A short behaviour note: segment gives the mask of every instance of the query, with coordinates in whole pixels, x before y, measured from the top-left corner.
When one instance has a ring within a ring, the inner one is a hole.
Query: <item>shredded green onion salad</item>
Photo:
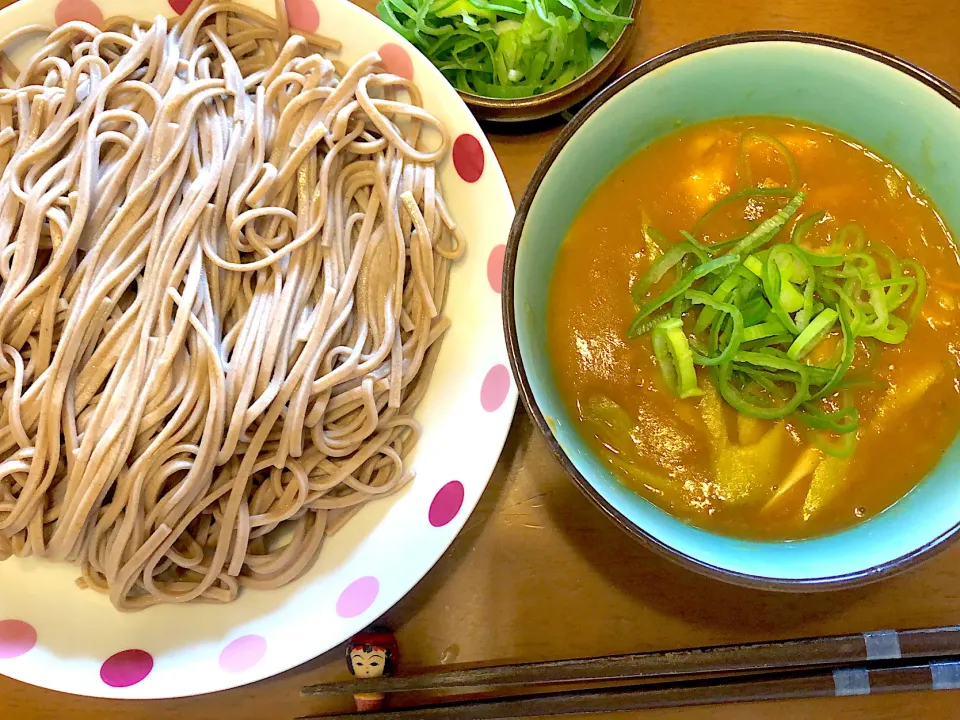
[[[377,8],[380,18],[423,52],[459,91],[494,98],[524,98],[560,88],[585,72],[611,47],[630,22],[631,0],[429,0],[380,0]]]
[[[790,417],[811,428],[814,446],[836,457],[849,457],[855,448],[860,413],[851,401],[851,390],[864,380],[850,377],[859,339],[872,338],[886,344],[902,343],[926,296],[926,273],[914,259],[901,259],[885,245],[869,241],[861,227],[852,224],[835,230],[828,245],[813,247],[805,241],[814,227],[831,219],[821,210],[799,214],[807,195],[801,190],[786,188],[759,188],[732,193],[711,207],[684,238],[664,251],[630,290],[638,311],[627,333],[631,339],[651,332],[654,353],[667,385],[682,399],[701,395],[697,366],[710,373],[723,399],[738,412],[756,418],[776,420]],[[729,211],[734,203],[772,200],[782,206],[742,236],[709,243],[703,242],[703,228],[715,215]],[[787,161],[792,181],[796,181],[796,165],[784,146],[776,147]]]

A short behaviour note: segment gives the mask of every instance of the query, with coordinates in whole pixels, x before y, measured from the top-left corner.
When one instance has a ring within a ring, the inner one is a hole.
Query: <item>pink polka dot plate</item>
[[[378,49],[388,69],[417,81],[426,107],[446,124],[456,142],[441,170],[441,180],[451,213],[467,235],[468,252],[452,272],[446,311],[452,321],[428,391],[416,415],[425,429],[411,462],[417,477],[402,493],[368,505],[341,531],[326,541],[317,563],[304,578],[273,592],[244,592],[234,604],[154,607],[137,613],[118,613],[103,595],[77,588],[75,567],[31,559],[0,562],[0,673],[38,686],[83,695],[122,698],[163,698],[214,692],[269,677],[313,658],[343,642],[387,610],[419,581],[453,541],[488,482],[510,425],[516,400],[503,337],[500,298],[503,250],[514,212],[507,184],[486,138],[459,96],[427,59],[372,15],[343,0],[286,0],[291,25],[342,40],[341,60],[349,62]],[[106,17],[124,13],[146,21],[161,13],[172,18],[187,5],[186,0],[23,0],[0,12],[0,27],[5,31],[33,23],[51,25],[79,18],[96,23]],[[20,63],[31,46],[22,43],[11,50],[13,62]],[[255,0],[247,3],[272,15],[272,0]]]

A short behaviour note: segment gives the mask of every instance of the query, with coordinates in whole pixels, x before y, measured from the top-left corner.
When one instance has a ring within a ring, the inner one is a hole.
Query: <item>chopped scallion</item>
[[[524,98],[558,89],[584,73],[594,65],[597,49],[610,49],[630,22],[630,0],[387,0],[380,0],[376,10],[383,21],[420,49],[460,92],[496,98]]]
[[[692,352],[687,338],[683,330],[682,323],[679,319],[671,318],[660,323],[653,331],[652,339],[655,357],[660,365],[665,380],[681,399],[701,395],[703,391],[698,387]]]
[[[859,419],[858,408],[845,403],[838,410],[832,396],[858,382],[845,377],[854,362],[858,342],[902,343],[927,294],[926,271],[913,259],[900,259],[884,245],[868,243],[864,230],[855,224],[841,227],[823,249],[814,249],[804,242],[812,229],[824,223],[822,234],[829,239],[830,216],[818,210],[796,220],[785,241],[777,239],[801,208],[806,193],[785,188],[761,188],[734,193],[713,204],[684,238],[658,258],[631,290],[638,312],[626,334],[631,338],[653,331],[653,349],[668,386],[683,398],[699,395],[696,366],[710,366],[721,397],[739,412],[755,418],[777,419],[795,415],[816,434],[815,445],[826,453],[839,456],[854,450]],[[734,209],[734,201],[786,197],[786,204],[743,236],[706,244],[699,239],[702,226],[714,213]],[[674,266],[679,276],[665,291],[653,290]],[[826,342],[826,351],[813,352]]]

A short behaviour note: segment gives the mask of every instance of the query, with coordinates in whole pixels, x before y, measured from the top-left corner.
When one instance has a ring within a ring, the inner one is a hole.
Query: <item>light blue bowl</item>
[[[649,61],[611,85],[574,118],[547,153],[522,200],[508,243],[504,273],[504,315],[513,366],[525,405],[559,459],[588,496],[624,528],[670,558],[703,573],[736,583],[786,590],[822,589],[861,583],[904,568],[944,546],[960,526],[960,442],[955,442],[935,469],[916,489],[883,513],[851,529],[825,537],[795,542],[757,542],[728,538],[689,526],[621,485],[578,436],[556,388],[547,351],[545,317],[549,285],[557,251],[578,211],[595,188],[630,155],[662,136],[686,125],[729,116],[772,115],[804,120],[841,131],[877,151],[913,177],[934,201],[950,227],[960,229],[960,95],[942,81],[899,59],[847,41],[806,34],[769,32],[724,36],[689,45]]]

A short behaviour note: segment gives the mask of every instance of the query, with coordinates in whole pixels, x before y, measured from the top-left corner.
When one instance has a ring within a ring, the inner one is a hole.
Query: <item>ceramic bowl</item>
[[[838,130],[875,149],[915,179],[937,205],[949,227],[960,229],[960,95],[942,81],[902,60],[858,44],[824,36],[783,32],[764,32],[724,36],[687,45],[646,62],[605,89],[568,123],[538,168],[520,204],[505,254],[503,306],[511,359],[525,405],[561,463],[585,493],[615,522],[662,554],[696,571],[734,583],[783,590],[827,589],[863,583],[906,568],[945,546],[960,528],[960,440],[953,444],[930,474],[916,488],[886,511],[846,531],[813,539],[790,542],[756,542],[720,536],[689,525],[663,511],[618,482],[579,437],[556,390],[547,349],[544,317],[548,288],[557,251],[581,206],[602,180],[633,153],[662,136],[690,124],[731,116],[772,115],[808,121]]]
[[[630,50],[637,32],[641,0],[635,0],[631,9],[632,23],[625,28],[615,43],[587,72],[565,85],[553,91],[527,98],[501,99],[460,92],[460,96],[478,119],[498,122],[511,123],[533,121],[556,115],[589,98],[607,82]]]

